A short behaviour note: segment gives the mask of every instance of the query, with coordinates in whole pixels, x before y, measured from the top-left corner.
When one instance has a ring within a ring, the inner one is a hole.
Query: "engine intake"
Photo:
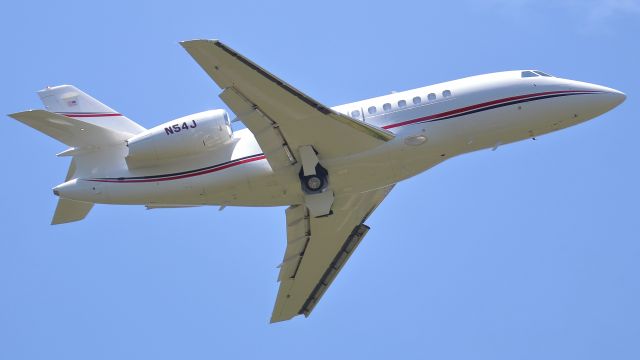
[[[131,138],[127,142],[129,152],[126,159],[129,168],[137,168],[156,165],[162,162],[184,156],[192,155],[211,150],[230,141],[232,137],[232,131],[228,114],[223,110],[219,109],[197,113],[176,119],[147,130]]]

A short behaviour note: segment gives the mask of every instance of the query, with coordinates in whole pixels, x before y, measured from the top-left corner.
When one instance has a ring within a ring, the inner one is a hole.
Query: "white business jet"
[[[626,95],[612,88],[555,77],[538,70],[509,71],[476,76],[378,97],[330,108],[303,93],[217,40],[194,40],[180,43],[221,89],[220,97],[247,128],[233,132],[231,128],[232,118],[223,110],[212,110],[190,115],[146,129],[71,85],[48,87],[38,93],[47,110],[34,110],[11,114],[13,118],[60,141],[70,147],[57,155],[73,157],[65,181],[52,190],[59,198],[52,224],[83,220],[95,203],[110,204],[145,205],[149,208],[168,208],[210,205],[229,206],[285,206],[287,243],[279,274],[280,286],[270,322],[287,320],[299,314],[309,315],[369,229],[364,222],[397,183],[422,172],[456,155],[527,139],[575,125],[605,113],[624,101]]]

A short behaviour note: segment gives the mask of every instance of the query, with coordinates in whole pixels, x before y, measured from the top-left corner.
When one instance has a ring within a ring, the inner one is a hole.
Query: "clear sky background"
[[[1,122],[3,163],[0,210],[0,359],[215,359],[235,357],[317,359],[337,358],[478,359],[640,359],[640,274],[639,187],[640,2],[635,0],[469,1],[310,2],[220,2],[44,1],[5,1],[0,24],[2,97],[1,114],[42,107],[34,92],[48,85],[73,84],[147,127],[191,113],[224,106],[217,87],[178,44],[181,39],[217,38],[329,106],[472,75],[510,69],[537,68],[559,76],[613,87],[628,94],[626,103],[593,121],[530,141],[461,156],[400,184],[367,222],[373,228],[310,317],[268,325],[277,289],[276,276],[285,245],[284,208],[207,208],[147,211],[142,207],[97,205],[85,221],[61,226],[49,226],[57,201],[50,189],[64,180],[69,160],[53,156],[66,147],[7,117]]]

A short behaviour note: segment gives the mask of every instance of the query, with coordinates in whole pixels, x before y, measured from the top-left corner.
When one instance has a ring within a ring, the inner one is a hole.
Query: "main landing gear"
[[[312,146],[307,145],[299,147],[299,150],[302,166],[299,173],[299,177],[301,182],[301,187],[304,194],[305,204],[309,210],[311,216],[316,217],[331,215],[331,209],[334,199],[334,195],[333,190],[329,189],[328,172],[319,162],[316,151]]]

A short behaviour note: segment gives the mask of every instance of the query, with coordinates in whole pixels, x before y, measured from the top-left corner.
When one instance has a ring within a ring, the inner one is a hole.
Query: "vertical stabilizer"
[[[42,90],[38,91],[38,95],[48,111],[53,112],[69,117],[80,119],[86,122],[120,132],[131,134],[137,134],[147,129],[138,124],[92,97],[82,91],[71,85],[61,85],[46,88]]]
[[[84,219],[92,208],[94,204],[92,203],[83,202],[64,198],[60,198],[57,205],[51,224],[53,225],[67,223],[77,221]]]

